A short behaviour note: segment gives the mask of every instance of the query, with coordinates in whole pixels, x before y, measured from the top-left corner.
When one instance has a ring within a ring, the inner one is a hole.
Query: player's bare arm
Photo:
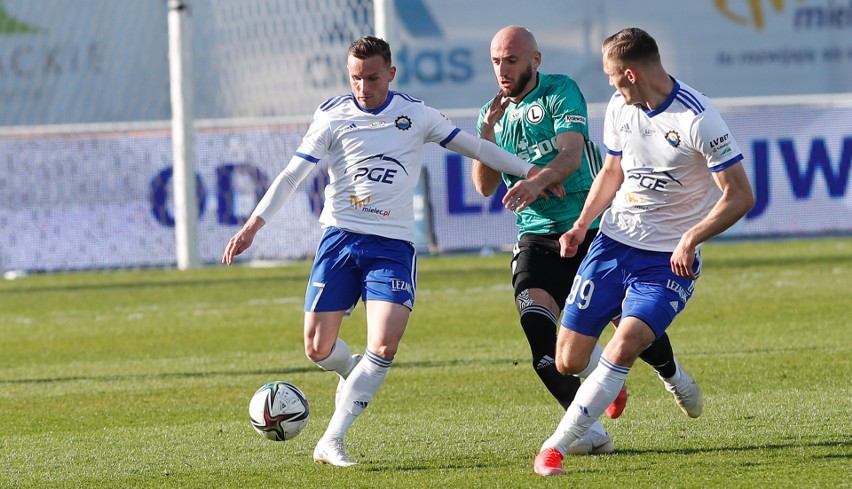
[[[578,247],[583,241],[590,225],[611,203],[617,191],[623,182],[624,177],[621,167],[621,156],[607,154],[603,167],[593,182],[583,208],[579,217],[572,227],[560,237],[560,254],[564,257],[571,257],[575,255]]]
[[[544,198],[549,198],[548,191],[558,198],[564,197],[566,193],[562,183],[565,179],[579,169],[582,162],[583,147],[585,142],[583,135],[577,132],[563,132],[556,136],[558,151],[557,155],[533,178],[518,182],[512,187],[504,198],[503,203],[507,209],[514,210],[513,205],[519,202],[519,194],[524,193],[524,186],[529,187],[528,192],[541,188],[536,194]]]
[[[494,194],[502,181],[501,174],[478,160],[473,159],[472,178],[476,191],[481,195],[487,197]],[[494,132],[494,126],[502,117],[511,99],[503,97],[502,92],[498,92],[483,119],[480,132],[480,137],[492,142],[496,142]]]
[[[238,232],[228,241],[222,260],[223,264],[232,265],[234,258],[250,247],[257,232],[265,225],[265,221],[260,216],[252,216]]]
[[[696,279],[692,269],[697,246],[728,229],[743,217],[754,206],[754,196],[744,168],[741,162],[720,171],[711,173],[717,185],[722,191],[722,195],[708,215],[685,233],[680,240],[672,255],[671,262],[671,269],[676,275]]]
[[[485,197],[488,197],[494,194],[499,186],[502,182],[501,173],[487,166],[478,160],[474,159],[472,169],[471,176],[476,192]]]

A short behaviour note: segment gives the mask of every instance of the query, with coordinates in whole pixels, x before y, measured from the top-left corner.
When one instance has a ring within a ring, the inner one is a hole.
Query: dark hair
[[[660,54],[656,41],[645,31],[641,29],[633,27],[634,28],[626,28],[608,37],[603,41],[602,48],[603,54],[608,58],[622,63],[623,64],[633,62],[660,62]]]
[[[375,56],[381,56],[388,66],[392,65],[391,50],[389,44],[382,39],[372,36],[365,36],[351,43],[347,54],[358,59],[366,59]]]

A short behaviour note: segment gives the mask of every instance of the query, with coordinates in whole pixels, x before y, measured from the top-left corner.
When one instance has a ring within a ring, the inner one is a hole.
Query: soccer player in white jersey
[[[343,437],[358,415],[366,408],[388,373],[415,302],[416,256],[412,243],[414,238],[413,194],[421,169],[424,143],[432,142],[488,164],[498,171],[526,177],[540,184],[515,197],[528,204],[560,180],[547,169],[540,169],[492,144],[457,128],[438,111],[409,96],[389,89],[397,69],[392,65],[390,48],[385,41],[368,35],[352,43],[349,49],[347,63],[352,93],[330,99],[318,107],[313,122],[286,168],[280,173],[243,227],[228,241],[222,261],[228,265],[251,244],[256,233],[284,203],[320,160],[327,159],[330,181],[325,190],[325,206],[319,219],[325,230],[317,251],[306,292],[304,328],[305,355],[322,369],[337,372],[342,381],[334,413],[312,456],[316,462],[342,466],[354,465],[345,450]],[[342,319],[361,297],[367,313],[367,346],[364,355],[351,355],[348,346],[338,337]]]
[[[600,335],[611,318],[621,315],[621,323],[605,348],[597,367],[589,373],[552,436],[545,441],[534,463],[534,472],[543,476],[566,473],[561,464],[568,447],[588,430],[619,392],[635,360],[646,347],[663,334],[690,297],[701,269],[699,245],[734,225],[753,205],[754,197],[742,163],[742,154],[721,116],[704,95],[671,76],[664,69],[655,39],[639,28],[627,28],[605,39],[602,46],[604,71],[617,91],[610,100],[605,116],[604,143],[607,155],[602,171],[596,177],[578,220],[560,239],[562,255],[572,256],[584,238],[590,223],[603,212],[601,230],[579,268],[566,302],[557,344],[557,370],[566,374],[581,374]],[[674,377],[663,381],[684,410],[701,410],[690,397],[690,380],[679,367]]]

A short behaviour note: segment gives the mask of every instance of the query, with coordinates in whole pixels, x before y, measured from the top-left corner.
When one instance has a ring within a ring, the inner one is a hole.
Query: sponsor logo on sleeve
[[[730,134],[731,133],[727,133],[722,136],[714,139],[710,141],[710,146],[713,153],[719,153],[720,155],[724,155],[731,152],[730,143],[731,143]]]
[[[587,118],[581,115],[567,115],[566,118],[566,122],[574,124],[579,124],[586,125],[587,123]]]

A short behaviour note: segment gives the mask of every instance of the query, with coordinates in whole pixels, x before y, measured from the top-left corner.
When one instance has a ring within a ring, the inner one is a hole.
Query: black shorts
[[[570,291],[574,277],[594,238],[599,229],[589,229],[584,242],[579,246],[577,254],[570,258],[564,258],[560,256],[559,234],[540,235],[530,234],[523,235],[514,247],[511,265],[513,273],[512,282],[516,298],[522,291],[534,288],[545,290],[554,299],[561,309]]]

